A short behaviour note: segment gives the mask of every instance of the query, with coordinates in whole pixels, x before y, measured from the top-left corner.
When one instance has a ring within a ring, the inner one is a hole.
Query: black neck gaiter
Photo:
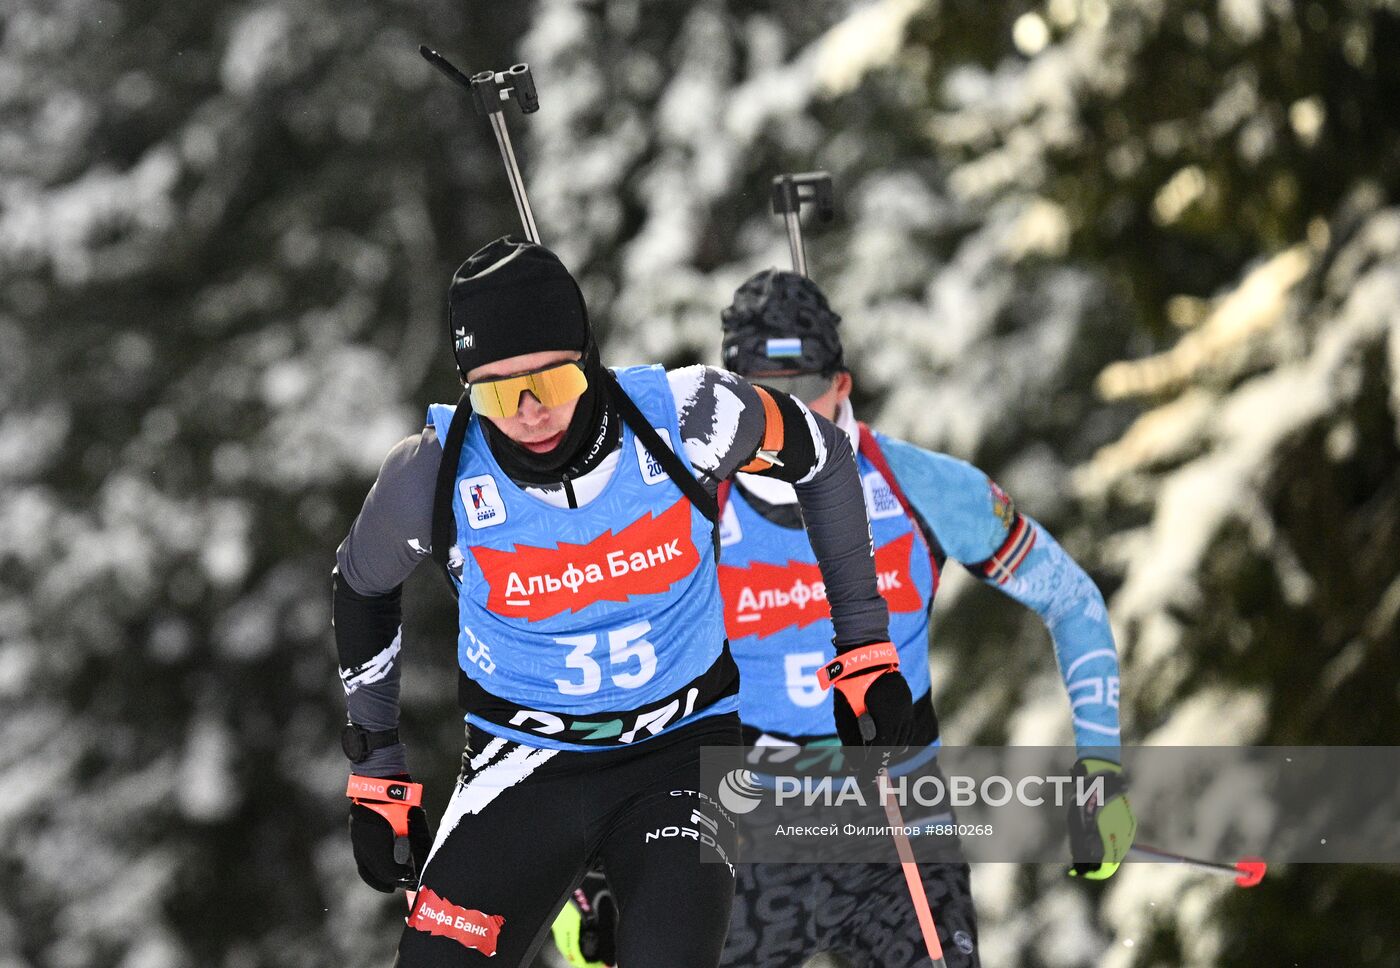
[[[619,443],[621,419],[609,394],[597,348],[590,342],[583,361],[589,387],[579,399],[573,418],[559,445],[544,454],[534,453],[511,440],[489,420],[481,420],[492,451],[503,470],[515,481],[537,484],[556,484],[566,479],[575,479],[598,465]]]

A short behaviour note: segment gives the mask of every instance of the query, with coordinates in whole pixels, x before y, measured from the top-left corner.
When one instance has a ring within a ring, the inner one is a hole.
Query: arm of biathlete
[[[340,673],[350,720],[374,732],[398,727],[401,643],[402,639],[400,593],[403,582],[430,551],[432,501],[441,451],[432,428],[403,440],[391,450],[350,531],[336,552],[337,564],[333,574],[333,620]],[[355,766],[355,773],[368,776],[393,776],[409,772],[405,747],[400,743],[372,752],[368,759]]]
[[[881,438],[882,450],[899,484],[916,511],[925,518],[949,556],[961,562],[978,578],[1039,614],[1050,634],[1058,667],[1070,701],[1073,732],[1081,756],[1098,755],[1117,760],[1120,739],[1118,658],[1104,600],[1094,582],[1039,523],[1017,511],[1011,498],[978,468],[945,454],[929,452],[908,443]]]
[[[764,390],[771,397],[768,406],[753,385],[733,373],[707,366],[689,366],[668,373],[678,410],[683,447],[699,478],[713,493],[720,481],[749,466],[765,443],[779,441],[776,461],[752,472],[793,483],[810,541],[824,580],[838,647],[889,640],[887,604],[877,591],[872,545],[862,489],[849,436],[796,399],[778,391]]]

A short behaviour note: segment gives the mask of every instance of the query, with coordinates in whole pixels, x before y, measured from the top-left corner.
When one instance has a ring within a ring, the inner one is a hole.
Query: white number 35
[[[651,630],[650,623],[643,621],[607,632],[609,670],[612,683],[621,689],[635,689],[649,681],[656,671],[655,647],[643,637]],[[597,635],[557,637],[555,642],[571,647],[571,651],[565,659],[566,666],[579,671],[580,679],[555,679],[556,685],[562,694],[576,696],[587,695],[597,692],[602,685],[603,671],[598,661],[591,656],[600,641]]]

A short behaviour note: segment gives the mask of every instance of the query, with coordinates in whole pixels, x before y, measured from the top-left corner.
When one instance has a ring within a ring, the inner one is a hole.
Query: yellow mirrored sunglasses
[[[516,415],[522,393],[529,390],[544,407],[551,408],[576,399],[588,388],[587,378],[579,361],[564,361],[530,372],[474,381],[469,386],[469,398],[474,411],[484,416],[496,418],[508,418]]]

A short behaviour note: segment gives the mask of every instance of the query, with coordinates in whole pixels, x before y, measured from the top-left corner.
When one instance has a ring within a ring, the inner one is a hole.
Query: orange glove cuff
[[[864,700],[867,689],[874,680],[886,672],[899,670],[899,660],[897,651],[890,641],[857,647],[841,654],[817,670],[818,681],[824,690],[836,685],[857,717],[867,712]]]
[[[377,813],[389,822],[396,836],[405,837],[408,833],[408,813],[410,808],[421,805],[422,785],[418,783],[350,774],[346,794],[353,802]]]

